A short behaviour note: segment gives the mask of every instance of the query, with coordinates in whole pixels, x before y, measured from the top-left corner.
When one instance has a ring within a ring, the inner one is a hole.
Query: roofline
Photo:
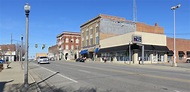
[[[67,33],[68,34],[73,34],[80,35],[80,32],[73,32],[65,31],[61,33],[55,38],[57,38]]]

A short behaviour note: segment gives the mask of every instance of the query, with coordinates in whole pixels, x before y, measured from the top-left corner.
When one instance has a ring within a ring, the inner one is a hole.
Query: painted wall
[[[101,40],[100,39],[100,44],[101,48],[105,48],[124,45],[130,44],[129,43],[132,39],[132,35],[141,35],[142,37],[142,44],[154,45],[165,46],[166,46],[166,36],[161,34],[146,33],[144,32],[132,32],[128,33],[121,35],[108,38]]]

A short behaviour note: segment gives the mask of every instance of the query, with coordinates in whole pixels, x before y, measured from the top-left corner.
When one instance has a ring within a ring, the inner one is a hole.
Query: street
[[[32,62],[28,65],[30,65],[29,70],[39,86],[41,88],[42,92],[44,92],[50,89],[53,91],[71,92],[75,91],[90,92],[189,92],[190,88],[190,69],[180,69],[182,68],[176,69],[176,67],[171,67],[159,69],[159,68],[150,67],[135,65],[121,65],[108,63],[92,62],[87,62],[83,63],[79,62],[54,61],[53,62],[52,60],[50,64],[42,64],[38,65],[35,61],[35,63]],[[48,88],[45,84],[41,83],[44,82],[48,84]]]

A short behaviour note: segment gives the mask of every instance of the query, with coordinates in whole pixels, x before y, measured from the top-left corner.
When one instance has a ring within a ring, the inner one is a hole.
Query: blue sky
[[[10,44],[11,33],[13,39],[13,43],[19,43],[20,37],[22,33],[25,37],[25,19],[24,4],[28,2],[31,6],[31,11],[29,17],[29,57],[34,55],[38,52],[48,52],[47,47],[51,46],[56,44],[56,36],[64,31],[69,31],[80,32],[80,25],[97,16],[100,14],[104,14],[123,17],[129,20],[133,20],[133,0],[0,0],[0,44]],[[176,10],[176,38],[190,39],[190,0],[136,0],[137,10],[137,21],[147,23],[145,24],[153,25],[157,22],[160,26],[164,28],[165,34],[169,37],[173,37],[173,11],[169,8],[180,3],[181,7]],[[42,44],[46,44],[46,49],[42,50],[41,48],[34,48],[35,44],[39,44],[40,47]]]

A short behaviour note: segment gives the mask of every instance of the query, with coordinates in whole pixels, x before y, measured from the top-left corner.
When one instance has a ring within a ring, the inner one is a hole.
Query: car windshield
[[[40,57],[40,59],[46,58],[48,57]]]

